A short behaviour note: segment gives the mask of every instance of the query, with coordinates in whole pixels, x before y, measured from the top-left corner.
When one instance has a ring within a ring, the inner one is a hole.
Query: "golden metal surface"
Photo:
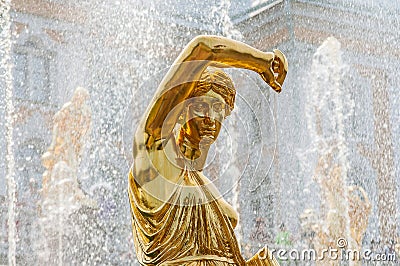
[[[233,108],[235,97],[235,89],[231,80],[221,68],[233,67],[247,69],[257,72],[266,83],[277,92],[280,92],[288,69],[287,61],[284,55],[278,50],[271,52],[262,52],[243,43],[216,36],[198,36],[186,46],[162,81],[153,99],[144,115],[134,136],[133,151],[134,162],[129,175],[129,195],[131,207],[133,232],[136,251],[139,262],[144,265],[279,265],[270,252],[265,247],[252,258],[246,262],[242,256],[233,230],[238,222],[238,214],[221,196],[219,192],[202,172],[210,146],[217,138],[223,121]]]

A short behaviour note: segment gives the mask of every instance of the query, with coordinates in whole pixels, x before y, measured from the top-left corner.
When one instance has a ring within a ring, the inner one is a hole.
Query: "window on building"
[[[50,96],[50,64],[53,57],[53,53],[45,48],[41,40],[37,38],[31,38],[22,45],[15,45],[13,53],[13,58],[14,68],[13,72],[14,88],[14,95],[17,100],[28,101],[39,103],[48,103]]]
[[[20,145],[17,151],[16,158],[16,179],[18,186],[18,193],[21,197],[25,193],[30,193],[32,188],[30,187],[32,180],[35,184],[36,188],[40,186],[41,182],[41,177],[45,169],[41,163],[41,157],[45,150],[45,146],[44,141],[39,139],[33,138],[24,143]]]

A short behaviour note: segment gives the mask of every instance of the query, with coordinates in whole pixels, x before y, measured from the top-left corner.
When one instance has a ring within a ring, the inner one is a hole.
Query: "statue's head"
[[[228,75],[220,69],[208,67],[203,73],[198,83],[186,105],[182,115],[183,115],[184,122],[181,131],[181,135],[183,135],[193,144],[198,145],[201,140],[203,144],[208,145],[212,144],[215,141],[219,134],[223,120],[230,114],[234,106],[235,96],[236,92],[232,81]]]
[[[86,101],[89,97],[89,93],[88,90],[82,87],[77,87],[74,92],[74,93],[72,97],[72,102],[76,102],[81,104]]]

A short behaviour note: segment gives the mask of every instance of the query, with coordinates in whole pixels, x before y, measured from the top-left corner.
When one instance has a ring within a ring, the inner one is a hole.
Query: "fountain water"
[[[255,95],[245,93],[260,86],[249,73],[231,72],[243,101],[236,108],[239,118],[241,113],[253,122],[244,125],[232,115],[226,127],[238,129],[218,149],[227,143],[238,163],[235,168],[226,166],[228,158],[215,156],[218,166],[215,171],[245,172],[240,181],[216,180],[219,189],[229,191],[226,196],[241,214],[240,227],[236,233],[241,243],[243,254],[254,254],[262,244],[274,245],[277,234],[285,235],[287,247],[300,247],[302,243],[300,214],[307,209],[305,217],[329,232],[327,217],[336,217],[345,224],[340,231],[349,243],[352,237],[352,215],[361,217],[359,228],[368,227],[354,234],[363,235],[361,247],[380,246],[373,252],[381,252],[392,247],[382,239],[392,237],[397,244],[400,198],[398,176],[400,143],[397,137],[400,133],[398,104],[400,98],[398,68],[399,64],[398,45],[399,9],[395,1],[314,1],[292,0],[198,1],[194,4],[183,1],[93,1],[16,1],[2,0],[1,4],[0,75],[0,119],[0,175],[7,179],[0,179],[0,264],[37,264],[46,254],[45,246],[34,233],[40,226],[37,205],[44,170],[40,158],[51,144],[52,117],[70,98],[74,89],[79,85],[87,88],[91,96],[88,103],[92,110],[92,137],[88,142],[76,175],[80,190],[97,201],[98,210],[88,208],[74,212],[63,221],[66,237],[58,239],[54,264],[68,264],[59,257],[69,257],[71,264],[136,264],[132,243],[129,206],[126,194],[126,183],[131,149],[130,128],[141,116],[141,109],[147,105],[145,97],[152,94],[167,68],[188,41],[198,34],[218,34],[241,40],[263,50],[280,49],[289,55],[290,71],[282,93],[275,97],[264,91]],[[324,215],[331,206],[321,195],[331,187],[322,184],[329,172],[324,163],[320,164],[318,178],[315,170],[319,162],[328,162],[331,153],[333,169],[337,164],[341,170],[329,176],[338,178],[337,187],[348,201],[342,201],[334,207],[343,211],[338,217],[334,211]],[[368,196],[371,206],[371,216],[351,213],[354,207],[365,203]],[[241,140],[247,129],[256,125],[261,128],[250,136],[254,143]],[[247,145],[260,143],[266,139],[268,150],[246,149]],[[318,50],[318,46],[330,35],[334,35],[342,46],[332,39]],[[259,170],[253,180],[248,178],[258,165]],[[257,119],[262,114],[268,114],[263,121]],[[355,192],[350,193],[345,188],[350,186]],[[262,185],[250,187],[253,181]],[[264,159],[258,164],[257,155]],[[55,228],[58,222],[48,224]],[[276,127],[269,127],[277,120]]]
[[[339,40],[329,36],[317,50],[313,57],[313,61],[309,77],[308,98],[306,106],[307,125],[311,141],[311,146],[306,153],[308,157],[318,155],[318,164],[315,169],[313,179],[319,186],[321,202],[319,219],[315,217],[313,210],[307,209],[302,215],[304,231],[309,233],[314,232],[312,244],[321,255],[322,249],[329,247],[338,247],[350,250],[363,251],[362,241],[369,225],[369,217],[372,205],[370,201],[371,195],[351,179],[351,156],[355,156],[354,152],[349,152],[355,148],[351,138],[353,128],[349,127],[354,119],[355,105],[352,93],[350,68],[342,60]],[[385,233],[393,226],[387,222],[393,214],[386,213],[379,223],[381,228],[381,237],[385,239],[392,238],[397,233],[393,232],[385,237]],[[354,260],[350,259],[350,265],[361,265],[360,255],[353,255]],[[327,257],[321,265],[332,263]],[[313,164],[306,164],[305,169]],[[311,224],[307,219],[314,220]],[[344,238],[345,242],[338,242]],[[365,152],[360,153],[366,157]],[[383,245],[379,249],[383,251]],[[366,187],[368,191],[372,188]]]
[[[348,199],[347,182],[347,178],[349,166],[348,159],[348,149],[345,136],[344,122],[347,116],[352,113],[353,106],[352,99],[345,97],[345,87],[342,81],[346,72],[346,68],[342,61],[340,53],[340,44],[335,38],[330,37],[318,48],[313,58],[313,63],[310,73],[310,79],[309,102],[307,106],[306,113],[309,119],[308,126],[311,138],[315,141],[315,146],[314,150],[320,155],[319,164],[315,172],[317,182],[321,184],[321,190],[325,192],[326,201],[329,205],[328,210],[327,219],[322,230],[328,234],[330,239],[321,242],[328,242],[321,245],[323,248],[330,242],[334,243],[338,238],[343,237],[350,240],[349,207],[347,201],[342,199]]]
[[[11,1],[2,1],[0,9],[1,16],[0,25],[0,59],[0,80],[1,88],[5,90],[1,92],[5,97],[4,102],[1,106],[5,106],[5,115],[6,119],[5,124],[6,131],[5,135],[6,145],[6,167],[7,171],[6,178],[7,182],[8,208],[8,261],[9,265],[16,265],[16,237],[15,217],[16,195],[16,185],[14,175],[15,168],[14,149],[14,137],[13,133],[14,127],[14,111],[13,98],[11,54],[12,52],[11,25],[10,14],[10,6]]]
[[[372,206],[370,200],[371,196],[358,184],[351,180],[350,171],[351,167],[350,160],[352,145],[350,137],[351,130],[348,126],[353,118],[355,110],[355,104],[351,94],[351,88],[349,84],[349,68],[342,60],[339,40],[329,36],[317,50],[313,57],[313,62],[310,73],[310,86],[308,92],[308,99],[306,107],[306,112],[308,120],[308,129],[311,139],[311,148],[308,152],[317,154],[319,158],[314,173],[314,180],[319,186],[321,201],[319,220],[314,217],[314,227],[303,230],[316,233],[313,244],[319,252],[326,247],[339,246],[339,239],[345,239],[345,243],[340,243],[341,247],[351,250],[361,251],[363,247],[362,240],[368,227]],[[311,217],[309,208],[301,217]],[[353,265],[360,265],[360,261],[349,261]],[[330,260],[324,260],[321,265],[327,264]],[[305,222],[303,226],[309,226],[310,222]]]

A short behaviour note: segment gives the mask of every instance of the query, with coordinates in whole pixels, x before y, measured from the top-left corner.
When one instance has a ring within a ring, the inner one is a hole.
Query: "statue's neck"
[[[198,143],[194,143],[188,138],[183,134],[178,139],[177,143],[179,147],[180,151],[185,158],[186,159],[190,161],[191,165],[193,165],[196,170],[201,171],[203,168],[207,158],[208,151],[210,147],[210,146],[203,145],[203,146]]]

